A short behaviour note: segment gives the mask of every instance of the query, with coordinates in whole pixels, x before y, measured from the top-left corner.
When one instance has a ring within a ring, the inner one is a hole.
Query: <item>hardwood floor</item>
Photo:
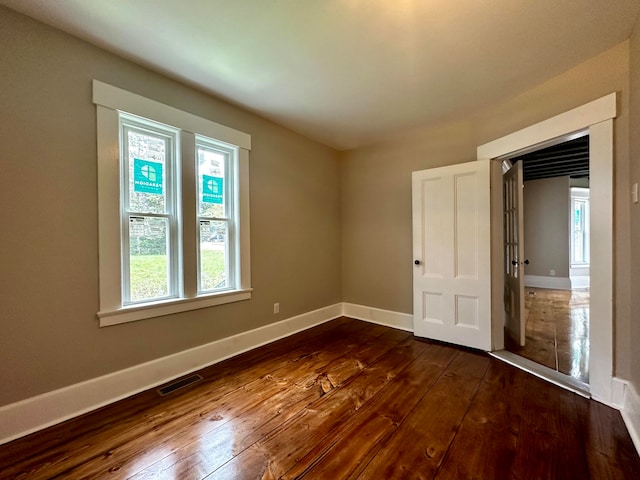
[[[162,397],[154,389],[0,447],[0,478],[40,479],[59,478],[205,479],[383,479],[404,478],[427,479],[637,479],[640,462],[619,412],[561,389],[492,358],[488,355],[444,344],[416,339],[408,333],[343,317],[202,370],[203,381]]]
[[[509,342],[507,336],[505,336],[507,350],[577,379],[585,383],[589,382],[589,289],[568,291],[526,287],[525,292],[526,326],[526,338],[524,348]]]

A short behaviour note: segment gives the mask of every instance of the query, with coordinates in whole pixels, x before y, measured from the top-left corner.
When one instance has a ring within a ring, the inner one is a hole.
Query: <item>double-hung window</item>
[[[225,289],[234,284],[235,277],[233,269],[229,269],[230,259],[234,257],[234,242],[229,243],[228,239],[233,237],[234,231],[232,196],[229,191],[229,185],[233,179],[230,164],[235,152],[206,138],[197,136],[196,141],[197,172],[198,182],[198,204],[197,209],[198,219],[198,292],[202,294],[220,289]]]
[[[179,297],[179,231],[177,175],[177,158],[178,130],[120,113],[120,165],[122,214],[121,219],[122,251],[122,305],[131,305]]]
[[[249,257],[248,155],[251,137],[244,133],[94,80],[94,102],[97,106],[100,298],[100,326],[110,325],[247,299],[251,297]]]

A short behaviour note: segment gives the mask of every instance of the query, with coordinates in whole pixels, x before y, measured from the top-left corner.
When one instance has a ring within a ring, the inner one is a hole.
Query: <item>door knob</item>
[[[420,260],[415,260],[414,263],[416,265],[420,265]]]
[[[515,264],[516,266],[518,262],[516,260],[512,260],[511,263],[511,264],[515,266]]]

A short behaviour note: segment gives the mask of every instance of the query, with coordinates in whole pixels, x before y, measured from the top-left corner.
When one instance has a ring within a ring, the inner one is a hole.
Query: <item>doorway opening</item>
[[[505,349],[511,352],[573,379],[587,386],[589,382],[589,329],[590,325],[589,290],[589,136],[586,134],[577,138],[508,159],[515,169],[521,165],[523,181],[520,240],[523,257],[515,264],[516,274],[522,277],[523,308],[519,314],[522,333],[517,336],[505,328]],[[505,285],[513,273],[512,262],[505,262]],[[509,298],[509,289],[505,289],[505,299]],[[506,232],[510,225],[505,225]]]
[[[512,157],[568,140],[589,134],[590,187],[591,197],[599,201],[590,204],[591,223],[599,227],[591,232],[591,250],[599,254],[590,256],[590,286],[589,383],[588,390],[574,388],[563,374],[561,379],[554,378],[553,370],[538,371],[535,364],[504,350],[504,323],[506,314],[503,301],[504,287],[502,202],[501,189],[495,188],[491,197],[493,218],[500,220],[491,222],[491,250],[494,261],[491,275],[492,317],[492,342],[493,356],[566,388],[586,395],[608,405],[619,405],[622,401],[620,392],[624,391],[620,381],[614,378],[613,325],[613,257],[613,176],[614,154],[614,120],[617,115],[617,94],[613,92],[607,95],[477,147],[477,157],[479,161],[492,159],[492,182],[498,185],[502,180],[501,159]]]

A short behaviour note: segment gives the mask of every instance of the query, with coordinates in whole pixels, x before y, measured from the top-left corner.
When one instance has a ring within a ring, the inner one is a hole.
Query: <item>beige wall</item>
[[[341,154],[342,189],[343,301],[407,313],[412,313],[411,202],[411,171],[475,160],[477,146],[558,114],[615,91],[620,92],[619,115],[615,122],[616,148],[615,173],[615,311],[616,373],[625,378],[629,377],[630,340],[630,269],[628,259],[630,253],[628,187],[629,163],[628,145],[629,97],[629,43],[625,42],[517,97],[508,99],[488,110],[456,119],[444,124],[428,126],[403,134],[377,145]]]
[[[631,242],[640,243],[640,206],[629,207],[629,179],[640,181],[640,31],[637,25],[632,39],[517,97],[508,99],[486,111],[410,131],[378,145],[339,154],[234,106],[166,78],[81,41],[0,7],[0,226],[0,378],[11,387],[0,391],[0,406],[344,300],[405,313],[412,312],[411,203],[411,171],[474,160],[476,146],[612,92],[620,92],[620,115],[616,121],[615,206],[615,322],[616,374],[640,384],[640,318],[630,313],[640,311],[640,254],[631,250]],[[246,132],[253,136],[250,173],[253,300],[101,329],[95,317],[98,304],[95,106],[91,103],[90,80],[95,78]],[[271,314],[275,302],[282,304],[279,317]],[[629,57],[633,89],[629,89]],[[633,155],[630,170],[629,144]]]
[[[525,268],[525,275],[551,276],[550,270],[555,270],[555,277],[569,277],[569,212],[570,204],[569,177],[557,177],[528,181],[524,183],[524,240],[525,258],[531,262]]]
[[[242,110],[131,63],[56,30],[0,7],[0,229],[0,376],[6,388],[0,390],[1,405],[137,364],[341,301],[341,272],[339,164],[336,152]],[[96,319],[98,307],[98,263],[95,106],[91,102],[91,80],[95,78],[251,134],[253,143],[250,161],[252,300],[100,329]],[[281,314],[273,315],[273,302],[280,302]]]
[[[632,204],[631,209],[631,243],[634,247],[631,251],[630,261],[631,267],[631,314],[630,318],[631,324],[629,342],[631,346],[631,379],[635,387],[636,392],[640,392],[640,260],[640,204]],[[630,184],[640,182],[640,20],[637,18],[635,27],[630,44],[630,89],[631,93],[630,100],[630,151],[631,165]]]

